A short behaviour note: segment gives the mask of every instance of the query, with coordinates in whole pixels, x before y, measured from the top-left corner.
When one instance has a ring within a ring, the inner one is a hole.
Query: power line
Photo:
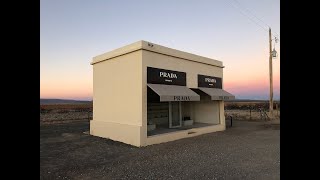
[[[242,6],[240,2],[236,0],[232,0],[235,2],[238,4],[240,4],[238,5],[245,9],[245,11],[251,14],[252,15],[261,22],[265,24],[266,26],[271,27],[263,21],[254,14],[247,8],[244,6]]]
[[[261,22],[270,28],[270,26],[258,17],[251,11],[243,5],[241,5],[241,3],[237,0],[232,0],[235,2],[240,5],[239,6],[239,7],[244,9],[245,11],[249,13]],[[275,32],[274,32],[278,37],[277,36],[278,41],[280,37],[280,35],[279,35]],[[272,34],[276,39],[276,36]]]
[[[246,14],[242,12],[239,7],[234,5],[234,4],[231,3],[232,6],[238,8],[236,9],[240,10],[239,12],[248,18],[257,25],[263,29],[263,30],[268,31],[267,29],[259,24],[250,17],[246,15]]]
[[[244,10],[252,15],[261,22],[270,28],[270,26],[258,17],[251,11],[243,5],[241,5],[241,3],[237,0],[232,0],[235,2],[240,5],[239,6],[239,7],[244,9]],[[275,32],[274,32],[277,36],[281,36],[279,35]],[[273,36],[275,37],[274,34]],[[278,38],[279,40],[279,37]]]
[[[232,0],[238,4],[240,5],[238,6],[237,6],[231,2],[231,0],[230,1],[230,3],[232,6],[237,8],[241,14],[242,14],[252,21],[254,23],[260,27],[267,32],[268,32],[268,28],[267,30],[266,28],[262,26],[256,21],[251,17],[248,16],[249,13],[265,25],[269,28],[270,28],[270,26],[255,15],[248,9],[247,8],[243,8],[244,6],[241,7],[240,4],[240,2],[236,0]],[[278,39],[279,40],[280,35],[278,35],[275,31],[274,33],[279,37],[277,37],[273,34],[271,35]],[[247,13],[246,15],[246,12],[245,14],[243,10],[241,10],[241,8],[245,10]]]
[[[244,10],[252,15],[261,22],[270,28],[270,26],[258,17],[251,11],[243,5],[241,5],[241,3],[237,0],[232,0],[235,2],[240,5],[239,6],[240,8],[241,6]],[[275,31],[274,33],[279,37],[277,38],[279,41],[280,35],[278,35]],[[275,37],[274,34],[273,36]]]

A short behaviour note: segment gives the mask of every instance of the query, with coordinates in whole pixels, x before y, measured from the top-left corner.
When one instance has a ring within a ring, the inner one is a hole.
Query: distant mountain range
[[[90,103],[93,101],[86,101],[76,100],[60,99],[40,99],[40,105],[45,104],[83,104]],[[234,100],[226,100],[226,102],[267,102],[270,100],[259,100],[243,99],[236,99]],[[279,102],[279,100],[274,100],[274,102]]]
[[[60,99],[40,99],[40,105],[47,104],[84,104],[92,102],[93,101],[84,101],[76,100]]]

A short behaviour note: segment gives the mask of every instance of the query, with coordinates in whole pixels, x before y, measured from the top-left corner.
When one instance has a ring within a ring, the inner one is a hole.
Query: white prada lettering
[[[206,78],[205,77],[205,82],[214,83],[216,83],[216,79]]]
[[[161,72],[160,72],[159,76],[162,77],[169,78],[173,78],[177,79],[177,75],[173,73]]]

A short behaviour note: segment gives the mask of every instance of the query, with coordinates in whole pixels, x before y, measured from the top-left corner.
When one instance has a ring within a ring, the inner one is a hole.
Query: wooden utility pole
[[[273,114],[273,83],[272,62],[272,42],[271,33],[271,29],[269,26],[269,70],[270,86],[270,95],[269,108],[270,116],[274,115]]]

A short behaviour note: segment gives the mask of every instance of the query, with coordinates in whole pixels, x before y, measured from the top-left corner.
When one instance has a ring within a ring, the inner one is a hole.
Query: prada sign
[[[219,96],[219,100],[229,100],[229,97],[227,96]]]
[[[186,86],[186,73],[184,72],[174,71],[170,70],[147,67],[147,83],[156,84],[176,85],[182,86]]]
[[[188,96],[174,96],[173,99],[174,97],[174,101],[190,101],[190,97]]]
[[[222,78],[211,76],[202,75],[198,74],[198,87],[215,88],[223,89],[222,88]]]
[[[199,101],[200,99],[200,97],[192,96],[160,96],[160,100],[161,102],[164,101]]]

